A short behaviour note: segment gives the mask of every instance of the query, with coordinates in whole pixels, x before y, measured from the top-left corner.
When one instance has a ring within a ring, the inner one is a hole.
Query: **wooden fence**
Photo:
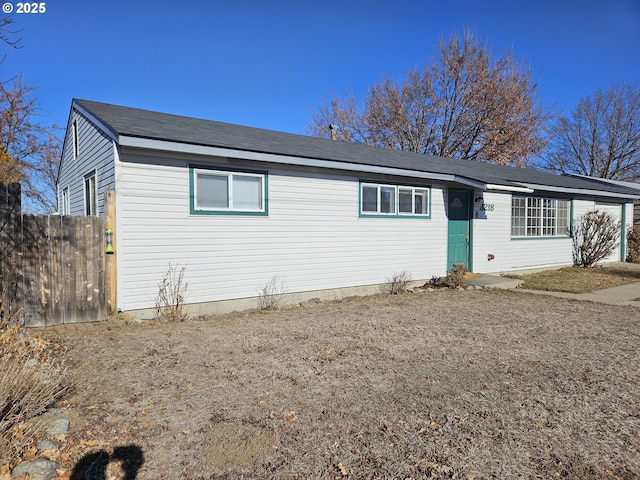
[[[5,319],[9,315],[16,317],[26,326],[31,327],[102,320],[113,310],[115,290],[114,262],[106,259],[104,235],[106,221],[104,217],[88,216],[34,215],[21,213],[21,193],[19,184],[0,184],[0,313]]]

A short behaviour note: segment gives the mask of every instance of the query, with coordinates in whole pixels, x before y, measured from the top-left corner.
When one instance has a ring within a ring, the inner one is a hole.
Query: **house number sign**
[[[479,206],[481,211],[494,211],[494,204],[490,204],[484,203]]]

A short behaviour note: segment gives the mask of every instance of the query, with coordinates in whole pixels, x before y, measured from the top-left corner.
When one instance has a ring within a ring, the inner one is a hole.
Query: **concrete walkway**
[[[485,275],[475,275],[465,280],[468,285],[479,286],[486,288],[513,289],[516,291],[542,295],[547,295],[564,298],[602,303],[614,305],[627,305],[640,307],[640,282],[615,287],[582,294],[524,289],[519,288],[523,281],[516,279],[504,277],[497,274],[489,274]]]

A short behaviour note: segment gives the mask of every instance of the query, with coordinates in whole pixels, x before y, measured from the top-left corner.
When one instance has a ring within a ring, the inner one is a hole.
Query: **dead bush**
[[[627,254],[626,261],[634,263],[640,263],[640,226],[635,226],[629,229],[627,236]]]
[[[162,321],[185,321],[188,317],[184,312],[185,297],[188,289],[188,285],[184,278],[186,270],[186,266],[179,267],[179,265],[174,266],[169,263],[169,267],[158,286],[158,294],[155,301],[156,317]]]
[[[616,222],[610,214],[604,211],[595,210],[586,213],[574,226],[572,231],[573,249],[573,259],[574,265],[582,267],[592,267],[602,260],[609,256],[614,250],[619,240],[620,222]]]
[[[259,286],[256,290],[258,294],[257,300],[258,308],[261,310],[276,310],[282,306],[286,292],[286,287],[284,283],[284,279],[276,275],[274,275],[270,280],[260,287]]]
[[[452,265],[452,267],[447,273],[447,283],[450,289],[461,288],[465,288],[465,283],[464,278],[466,273],[468,273],[468,270],[464,264],[460,263],[456,263]]]
[[[383,285],[382,283],[381,289],[382,293],[390,294],[395,295],[400,294],[406,292],[408,286],[412,280],[411,275],[407,271],[403,271],[399,273],[394,273],[390,280],[389,277]]]
[[[32,439],[39,426],[37,417],[51,407],[68,386],[65,379],[67,369],[56,364],[54,357],[55,347],[40,339],[31,339],[27,333],[15,325],[5,326],[0,333],[0,464],[4,464],[14,458],[18,458],[24,448]]]

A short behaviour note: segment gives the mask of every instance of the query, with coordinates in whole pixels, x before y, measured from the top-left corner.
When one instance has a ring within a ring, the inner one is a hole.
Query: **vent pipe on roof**
[[[337,130],[337,126],[333,124],[330,124],[329,127],[331,140],[335,141],[337,140],[337,136],[336,132]]]

